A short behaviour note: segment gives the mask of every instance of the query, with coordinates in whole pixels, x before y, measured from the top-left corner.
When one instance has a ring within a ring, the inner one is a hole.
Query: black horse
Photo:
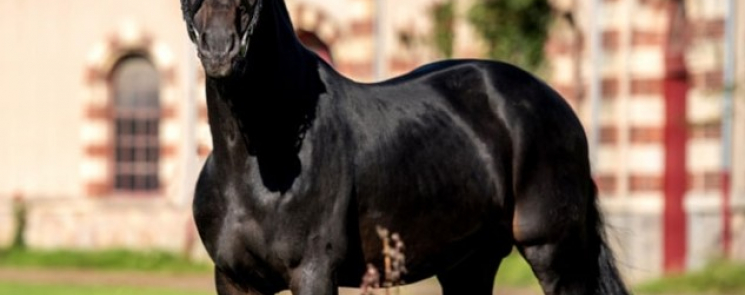
[[[217,292],[221,295],[270,294],[289,288],[296,295],[336,295],[338,286],[358,286],[369,262],[382,269],[383,259],[377,225],[399,233],[406,244],[406,269],[403,281],[414,282],[436,275],[445,294],[491,294],[494,278],[502,258],[516,246],[530,264],[546,294],[627,294],[605,240],[602,220],[596,204],[596,189],[590,174],[584,130],[572,110],[555,91],[528,73],[506,63],[475,60],[445,61],[424,66],[407,75],[377,84],[359,84],[344,77],[298,42],[284,0],[181,0],[189,35],[196,44],[206,75],[208,109],[214,148],[199,177],[193,207],[200,236],[214,263]]]

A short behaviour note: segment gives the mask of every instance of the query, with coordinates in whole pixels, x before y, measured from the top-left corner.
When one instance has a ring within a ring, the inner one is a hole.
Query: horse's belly
[[[459,261],[486,239],[497,243],[501,211],[501,202],[496,189],[496,174],[487,160],[479,155],[484,154],[469,142],[458,142],[449,146],[425,145],[415,153],[396,155],[370,166],[359,175],[357,186],[358,214],[363,257],[367,262],[382,266],[382,256],[383,241],[376,230],[383,227],[391,233],[398,233],[405,246],[404,252],[409,275],[407,280],[419,280],[433,275]],[[504,242],[509,242],[505,236]]]

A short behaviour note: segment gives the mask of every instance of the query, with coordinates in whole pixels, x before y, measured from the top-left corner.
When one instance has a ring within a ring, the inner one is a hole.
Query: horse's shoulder
[[[200,194],[205,193],[209,189],[213,187],[215,181],[214,176],[215,178],[214,171],[214,162],[213,157],[211,152],[205,161],[201,170],[197,181],[195,193]]]
[[[216,238],[219,233],[219,226],[221,218],[224,212],[224,205],[221,198],[218,197],[219,192],[217,184],[218,178],[215,172],[213,157],[211,153],[204,164],[197,181],[192,202],[192,209],[195,223],[199,232],[201,238],[208,252],[214,258]]]

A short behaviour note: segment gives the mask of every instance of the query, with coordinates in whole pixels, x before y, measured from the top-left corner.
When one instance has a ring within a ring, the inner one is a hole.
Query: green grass
[[[538,282],[533,273],[529,265],[517,251],[513,251],[510,255],[503,259],[496,278],[496,285],[498,286],[527,287],[538,287]]]
[[[123,287],[101,286],[77,285],[34,284],[20,283],[10,282],[0,282],[0,294],[37,295],[131,295],[209,295],[210,293],[190,291],[164,289],[156,288]]]
[[[739,294],[745,294],[745,264],[722,261],[715,261],[700,271],[668,277],[644,283],[634,287],[635,294],[720,294],[724,295]],[[538,282],[528,264],[517,252],[513,251],[510,255],[503,260],[496,279],[497,289],[499,286],[528,287],[539,288]]]
[[[98,270],[118,270],[149,271],[175,273],[206,273],[211,271],[212,267],[206,263],[196,263],[174,254],[162,251],[136,252],[125,250],[83,251],[59,250],[48,251],[17,249],[0,251],[0,267],[28,267],[51,268],[89,269]]]
[[[641,284],[635,288],[638,294],[699,294],[703,293],[708,294],[745,294],[745,265],[722,261],[715,261],[700,271],[673,276]]]

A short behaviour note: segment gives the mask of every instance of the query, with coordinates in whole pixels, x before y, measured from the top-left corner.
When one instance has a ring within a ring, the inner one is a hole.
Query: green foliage
[[[213,269],[209,264],[193,262],[174,254],[162,251],[142,252],[136,252],[125,250],[112,250],[87,252],[66,250],[43,251],[19,249],[14,248],[0,253],[0,266],[7,267],[32,267],[113,270],[149,271],[175,273],[208,273]]]
[[[745,294],[745,265],[722,261],[715,261],[700,271],[668,277],[642,284],[636,288],[636,293],[643,294]]]
[[[117,287],[107,286],[71,285],[49,284],[33,284],[13,282],[0,282],[0,294],[46,295],[138,295],[207,295],[211,293],[192,291],[174,290],[155,288],[148,288],[116,286]]]
[[[444,57],[449,58],[453,56],[454,28],[455,15],[454,10],[454,4],[453,0],[448,0],[434,5],[431,11],[432,17],[434,21],[434,39],[435,45],[438,50]]]
[[[488,54],[490,58],[506,61],[530,70],[537,70],[541,65],[544,59],[543,49],[548,33],[548,28],[551,18],[551,8],[547,0],[483,0],[470,8],[469,19],[477,31],[486,42],[488,46]]]

